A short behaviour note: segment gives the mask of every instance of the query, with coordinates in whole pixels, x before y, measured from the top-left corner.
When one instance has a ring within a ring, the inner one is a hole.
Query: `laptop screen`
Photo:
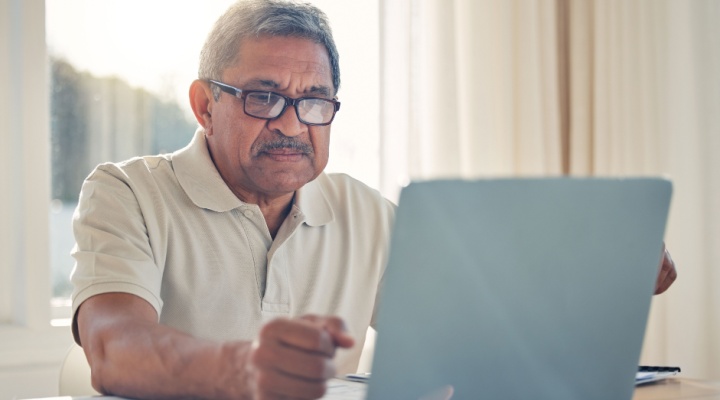
[[[410,183],[401,194],[378,316],[378,334],[372,374],[368,389],[368,399],[417,399],[444,393],[450,388],[454,399],[630,399],[660,257],[672,185],[661,179],[552,178],[548,179],[507,179],[468,181],[447,180]]]

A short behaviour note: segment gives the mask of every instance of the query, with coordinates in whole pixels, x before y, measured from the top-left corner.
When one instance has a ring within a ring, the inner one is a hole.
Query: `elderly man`
[[[140,398],[317,398],[323,395],[327,378],[356,370],[367,327],[373,325],[377,291],[382,277],[394,212],[393,205],[373,190],[347,176],[322,172],[328,161],[330,125],[340,105],[336,97],[339,84],[338,56],[325,15],[313,6],[269,0],[237,2],[217,21],[201,52],[199,78],[190,85],[190,102],[200,126],[189,146],[172,154],[131,159],[121,163],[100,165],[84,182],[74,224],[76,238],[73,303],[75,340],[83,346],[91,366],[94,387],[104,393]],[[674,266],[667,255],[658,280],[657,292],[665,290],[674,279]]]

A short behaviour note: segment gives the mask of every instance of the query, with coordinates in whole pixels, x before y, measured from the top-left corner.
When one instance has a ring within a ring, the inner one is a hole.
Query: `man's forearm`
[[[246,385],[248,372],[245,367],[250,346],[248,342],[217,343],[194,338],[163,325],[132,322],[113,327],[109,326],[87,343],[93,375],[93,386],[102,393],[137,398],[250,398]]]
[[[222,343],[199,339],[157,322],[157,313],[149,303],[134,295],[122,293],[108,293],[89,298],[79,308],[77,318],[79,336],[91,366],[93,387],[102,393],[137,398],[232,398],[237,399],[250,398],[248,385],[249,379],[247,365],[251,343],[238,341]]]

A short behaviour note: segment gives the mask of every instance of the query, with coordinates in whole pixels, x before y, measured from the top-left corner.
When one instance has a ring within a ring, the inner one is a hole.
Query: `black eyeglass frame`
[[[326,126],[331,124],[337,112],[340,108],[341,103],[337,100],[311,96],[309,97],[291,98],[275,92],[263,90],[245,90],[211,79],[206,80],[211,84],[215,84],[219,89],[243,101],[243,111],[248,115],[255,118],[267,120],[273,120],[281,117],[288,106],[293,106],[297,117],[300,122],[309,126]],[[271,93],[284,99],[285,102],[282,109],[277,116],[271,118],[254,115],[250,113],[246,110],[246,106],[245,97],[252,93]],[[299,101],[306,100],[313,100],[311,99],[327,101],[333,104],[333,114],[328,122],[320,123],[313,123],[307,122],[301,117],[297,105]]]

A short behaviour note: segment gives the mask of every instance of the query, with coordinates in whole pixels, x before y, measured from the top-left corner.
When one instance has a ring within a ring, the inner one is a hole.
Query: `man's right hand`
[[[260,400],[273,399],[317,399],[324,395],[326,381],[335,376],[336,371],[333,359],[337,348],[348,348],[354,345],[354,339],[346,332],[343,321],[336,317],[321,317],[312,315],[293,319],[278,318],[267,323],[262,329],[250,352],[249,372],[248,376],[254,399]]]

